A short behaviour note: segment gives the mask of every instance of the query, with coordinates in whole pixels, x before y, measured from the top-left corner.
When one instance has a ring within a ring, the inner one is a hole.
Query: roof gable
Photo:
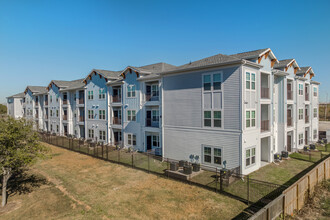
[[[236,54],[232,54],[231,56],[237,57],[237,58],[250,60],[251,59],[256,59],[258,62],[259,65],[262,59],[262,58],[266,59],[269,57],[271,61],[271,67],[273,67],[275,63],[278,63],[278,61],[276,57],[270,48],[264,48],[266,49],[261,49],[252,51],[244,52]]]
[[[120,75],[121,71],[112,71],[96,69],[93,69],[83,81],[86,85],[87,84],[88,80],[91,80],[93,75],[97,75],[101,78],[104,78],[107,83],[109,79],[110,80],[116,80],[120,78]]]

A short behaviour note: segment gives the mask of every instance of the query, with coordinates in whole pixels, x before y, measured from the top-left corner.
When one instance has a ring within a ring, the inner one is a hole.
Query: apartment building
[[[194,161],[213,167],[232,169],[237,168],[244,174],[252,172],[266,164],[274,161],[274,155],[283,151],[294,152],[318,140],[318,82],[311,80],[316,75],[311,67],[300,67],[295,59],[278,60],[270,48],[229,55],[219,54],[179,66],[163,63],[158,63],[139,67],[129,66],[120,71],[115,71],[94,69],[83,79],[71,81],[53,81],[49,84],[47,92],[43,91],[33,92],[26,88],[24,109],[29,112],[36,107],[32,104],[38,100],[44,100],[44,105],[40,105],[42,116],[37,117],[39,121],[43,120],[38,128],[62,135],[73,135],[79,138],[84,138],[145,152],[152,152],[172,159]],[[37,116],[32,113],[25,116],[33,120]]]
[[[7,115],[11,116],[12,117],[18,119],[18,118],[22,118],[24,113],[23,110],[23,102],[25,95],[24,93],[19,93],[14,95],[13,95],[6,98],[7,100]]]

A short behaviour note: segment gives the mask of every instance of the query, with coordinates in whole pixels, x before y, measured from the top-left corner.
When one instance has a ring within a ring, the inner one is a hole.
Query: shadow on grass
[[[28,170],[22,170],[16,173],[9,179],[7,189],[7,197],[12,196],[23,194],[30,193],[35,189],[47,184],[48,184],[47,180],[44,177],[33,174],[26,172]],[[2,182],[0,185],[2,189]],[[0,192],[1,197],[2,196],[2,192]]]
[[[241,220],[242,219],[247,219],[249,218],[264,207],[278,196],[286,189],[305,175],[313,169],[323,161],[327,159],[330,155],[328,155],[323,158],[316,162],[315,162],[310,166],[293,177],[283,184],[283,188],[277,189],[262,198],[258,201],[254,203],[250,206],[245,209],[238,215],[234,218],[233,219]]]

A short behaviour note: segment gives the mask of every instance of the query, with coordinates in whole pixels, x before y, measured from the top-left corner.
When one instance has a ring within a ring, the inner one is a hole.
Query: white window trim
[[[244,79],[244,85],[245,91],[257,91],[257,82],[256,84],[257,80],[257,73],[253,71],[247,70],[245,70]],[[250,73],[250,81],[249,79],[250,85],[250,89],[247,89],[246,86],[247,79],[246,76],[247,73]],[[255,76],[255,82],[254,80],[255,85],[255,89],[252,89],[251,82],[252,82],[251,77],[253,73]]]
[[[99,115],[98,119],[101,120],[106,120],[106,111],[103,109],[99,109]],[[104,110],[104,115],[102,114],[101,114],[101,110],[103,112]],[[104,118],[99,118],[102,116],[100,115],[104,116]]]
[[[126,113],[127,115],[126,120],[127,118],[127,122],[136,122],[137,118],[137,113],[136,115],[137,111],[133,109],[134,110],[130,109],[127,109]],[[135,120],[133,120],[129,120],[129,115],[128,114],[129,110],[131,113],[131,119],[133,118],[133,116],[132,112],[135,111]]]
[[[304,94],[304,84],[300,83],[298,83],[298,94],[299,96],[303,96]],[[299,87],[300,87],[301,84],[302,86],[302,94],[300,94],[300,90],[301,91]]]
[[[200,160],[202,164],[210,165],[218,167],[223,167],[224,155],[224,148],[220,146],[206,145],[202,144],[202,153],[201,151],[202,158],[201,156]],[[219,164],[215,164],[214,161],[214,148],[221,149],[221,165]],[[208,147],[211,148],[211,163],[207,162],[204,161],[204,147]]]
[[[304,118],[304,109],[303,108],[299,108],[298,111],[298,120],[303,120]],[[300,110],[302,110],[302,118],[300,118]]]
[[[137,143],[137,138],[136,134],[131,133],[127,133],[126,138],[127,136],[127,146],[133,147],[137,145],[132,144],[135,142],[133,142],[134,138],[135,135],[135,139]],[[129,138],[128,137],[130,134],[131,136],[131,144],[128,143]]]
[[[249,147],[245,148],[244,154],[245,152],[244,159],[245,157],[244,164],[246,169],[247,169],[256,165],[257,161],[257,156],[256,158],[257,154],[257,150],[256,146],[252,146],[252,147]],[[250,165],[247,166],[246,163],[246,158],[247,160],[246,153],[247,150],[250,150]],[[252,151],[253,147],[255,150],[255,153],[254,158],[255,156],[255,161],[256,162],[252,163]]]
[[[256,109],[246,109],[245,112],[244,119],[245,129],[248,130],[256,129],[257,127],[257,113]],[[246,113],[248,110],[250,113],[250,127],[247,127],[247,125],[246,120],[247,122]],[[255,111],[255,124],[253,127],[252,124],[252,111]]]
[[[298,144],[299,146],[304,144],[304,134],[303,133],[299,133],[298,136]],[[300,139],[300,134],[302,137],[302,139]],[[300,143],[300,140],[302,140],[302,143]]]
[[[128,86],[127,84],[126,90],[127,88],[126,94],[126,98],[130,98],[128,99],[132,98],[136,98],[137,97],[136,86],[135,84],[129,84]],[[132,87],[130,88],[135,87],[134,93],[135,93],[134,97],[132,94],[133,94],[132,90],[130,91],[131,95],[132,96],[128,97],[128,92],[129,94],[128,88],[130,87]]]

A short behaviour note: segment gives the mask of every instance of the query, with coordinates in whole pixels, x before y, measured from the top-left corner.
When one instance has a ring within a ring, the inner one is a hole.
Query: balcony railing
[[[146,118],[146,127],[159,127],[159,122],[155,121],[151,121],[153,120],[150,118]]]
[[[48,119],[48,115],[45,115],[45,119]]]
[[[305,123],[309,123],[309,116],[307,115],[305,115]]]
[[[261,98],[264,98],[269,99],[269,88],[261,87]]]
[[[307,94],[309,93],[305,94],[305,101],[309,101],[309,94]]]
[[[155,96],[151,94],[146,94],[146,101],[159,101],[159,96]]]
[[[113,96],[112,98],[113,102],[121,102],[121,96],[116,95],[118,96]]]
[[[269,131],[269,120],[262,120],[261,123],[261,132],[264,132]]]
[[[293,100],[293,91],[288,90],[287,93],[287,99],[289,100]]]
[[[287,127],[291,127],[292,125],[292,117],[287,117]]]
[[[67,115],[63,115],[63,120],[65,120],[65,122],[68,118],[68,116]]]
[[[85,120],[84,116],[79,116],[79,120],[80,122],[84,122]]]
[[[121,125],[121,118],[114,117],[113,120],[113,124],[117,125]]]
[[[63,104],[66,105],[68,104],[68,100],[66,99],[67,100],[63,100]]]
[[[37,114],[35,114],[35,118],[38,119],[39,117],[39,115]]]
[[[84,104],[84,98],[79,98],[79,104]]]
[[[45,101],[45,106],[48,106],[48,101],[49,100]]]

